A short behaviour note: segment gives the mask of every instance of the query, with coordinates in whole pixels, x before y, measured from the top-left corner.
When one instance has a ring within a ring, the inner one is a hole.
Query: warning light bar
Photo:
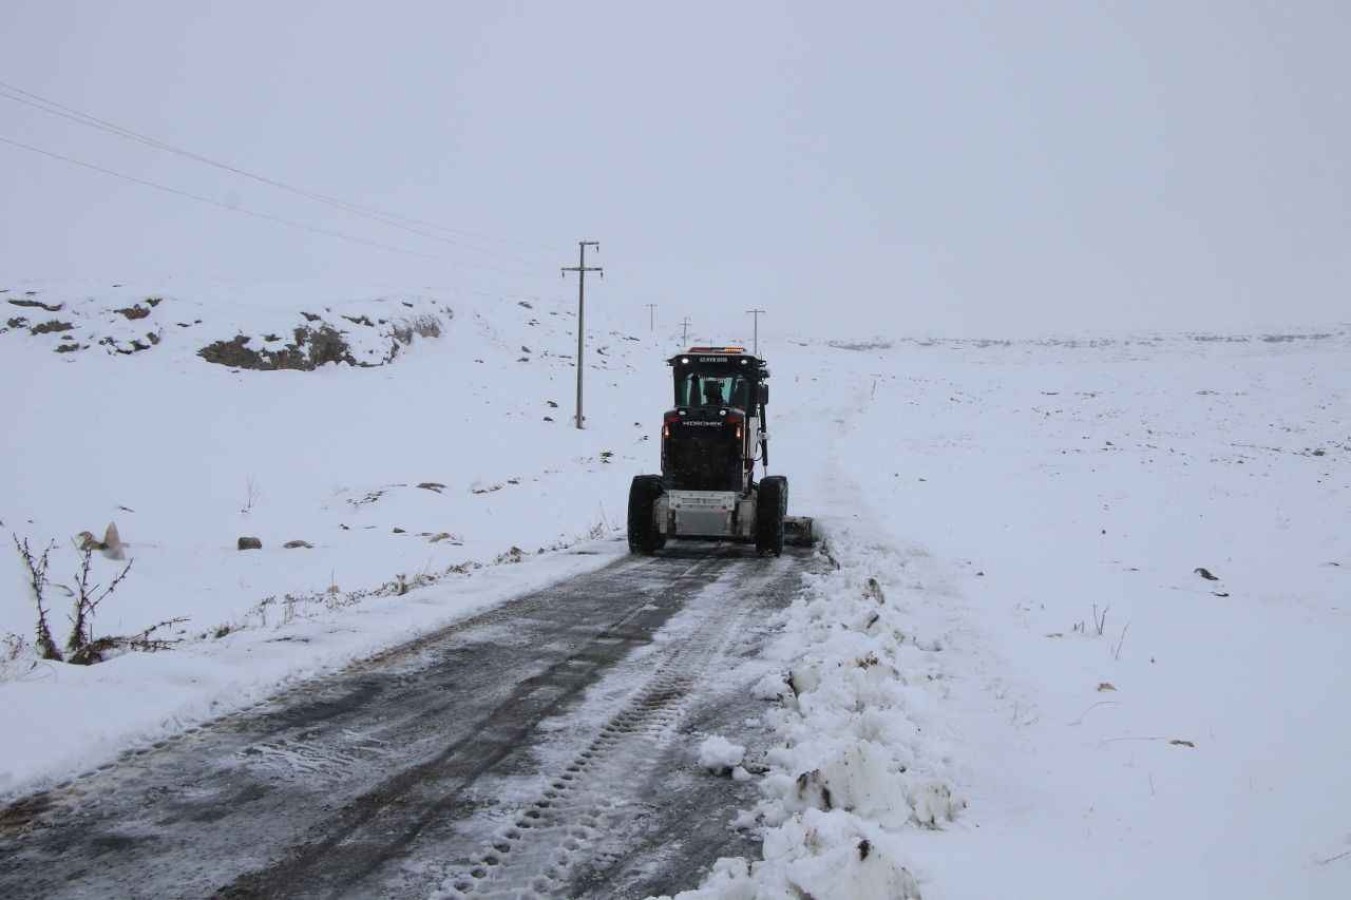
[[[745,352],[744,347],[730,346],[725,347],[690,347],[687,352],[691,354],[739,354]]]

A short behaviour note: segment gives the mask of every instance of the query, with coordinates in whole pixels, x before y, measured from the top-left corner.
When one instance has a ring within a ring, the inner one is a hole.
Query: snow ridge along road
[[[692,721],[752,715],[748,691],[722,689],[715,674],[730,656],[751,656],[765,616],[793,599],[808,555],[762,561],[740,548],[694,546],[653,559],[626,558],[600,571],[525,597],[331,676],[290,690],[257,708],[128,757],[91,777],[31,798],[0,817],[0,893],[9,896],[222,896],[231,897],[390,896],[641,895],[693,885],[716,856],[755,849],[724,825],[751,797],[745,785],[711,775],[684,778],[679,799],[668,797],[671,767],[693,769]]]

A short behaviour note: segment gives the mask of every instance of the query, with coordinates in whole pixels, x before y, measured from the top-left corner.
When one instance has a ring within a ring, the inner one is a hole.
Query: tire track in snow
[[[695,625],[673,639],[657,660],[633,661],[610,674],[610,680],[651,671],[602,725],[591,727],[591,739],[546,777],[546,785],[534,798],[516,807],[503,827],[461,867],[444,878],[432,897],[452,899],[580,896],[575,880],[580,873],[594,880],[596,872],[622,860],[638,841],[636,824],[649,810],[633,796],[641,783],[656,774],[652,770],[669,751],[708,671],[745,629],[747,618],[762,613],[766,602],[783,594],[770,589],[774,583],[796,578],[798,568],[785,560],[749,575],[733,585],[718,583],[705,590],[681,615],[691,617]]]

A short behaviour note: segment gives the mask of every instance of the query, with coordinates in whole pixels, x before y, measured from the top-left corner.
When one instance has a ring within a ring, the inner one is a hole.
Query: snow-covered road
[[[749,689],[771,666],[751,661],[766,636],[765,619],[792,599],[810,552],[763,560],[739,547],[682,545],[656,559],[630,558],[516,601],[172,741],[128,757],[91,778],[37,795],[5,818],[0,843],[0,895],[82,897],[125,896],[337,897],[514,896],[522,890],[545,896],[640,896],[692,885],[715,859],[733,849],[753,853],[755,843],[728,823],[755,796],[743,781],[699,768],[698,746],[713,723],[731,721],[742,736],[768,733],[743,721],[759,712]]]

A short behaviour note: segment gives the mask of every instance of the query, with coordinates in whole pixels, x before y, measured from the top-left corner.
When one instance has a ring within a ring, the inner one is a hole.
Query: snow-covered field
[[[807,690],[775,712],[784,742],[766,787],[767,856],[751,877],[729,864],[702,897],[793,895],[792,887],[817,897],[1323,897],[1351,897],[1351,772],[1345,763],[1351,728],[1344,713],[1351,677],[1351,539],[1346,528],[1351,497],[1351,332],[1341,327],[1324,336],[1254,336],[1232,341],[1189,335],[1119,342],[915,343],[868,349],[793,348],[788,367],[804,402],[778,425],[779,453],[808,477],[794,483],[794,503],[822,517],[841,568],[820,580],[788,616],[778,654]],[[805,772],[831,790],[835,809],[822,812],[819,787],[793,782]]]
[[[783,674],[753,684],[782,743],[741,771],[761,771],[762,801],[740,824],[765,830],[764,862],[725,861],[691,897],[1115,896],[1340,897],[1351,895],[1351,776],[1344,761],[1351,734],[1343,702],[1351,685],[1351,541],[1345,529],[1351,479],[1351,328],[1317,334],[1001,342],[773,340],[762,342],[773,371],[773,467],[792,478],[792,512],[817,516],[832,563],[783,616],[771,654]],[[87,669],[36,659],[27,577],[15,553],[0,596],[1,676],[0,794],[11,797],[105,763],[122,750],[253,702],[275,689],[549,581],[602,565],[618,554],[628,478],[657,467],[655,431],[668,397],[665,336],[598,327],[589,337],[588,430],[571,428],[573,327],[570,304],[472,301],[428,291],[366,299],[257,292],[245,296],[42,286],[0,293],[6,316],[29,320],[0,334],[0,371],[12,391],[0,504],[4,529],[38,548],[54,540],[48,603],[59,642],[77,556],[70,537],[116,522],[134,566],[97,613],[98,634],[128,634],[178,616],[173,650],[126,654]],[[413,336],[387,367],[324,366],[312,372],[235,370],[201,361],[198,348],[246,333],[251,347],[284,344],[296,328],[326,322],[345,332],[358,362],[388,357],[400,323],[435,319],[440,336]],[[734,765],[736,733],[705,744],[710,770]],[[124,564],[95,555],[96,576],[106,582]],[[33,323],[71,321],[71,330],[32,336]],[[259,537],[263,550],[236,550],[243,535]],[[10,300],[63,305],[57,313]]]

